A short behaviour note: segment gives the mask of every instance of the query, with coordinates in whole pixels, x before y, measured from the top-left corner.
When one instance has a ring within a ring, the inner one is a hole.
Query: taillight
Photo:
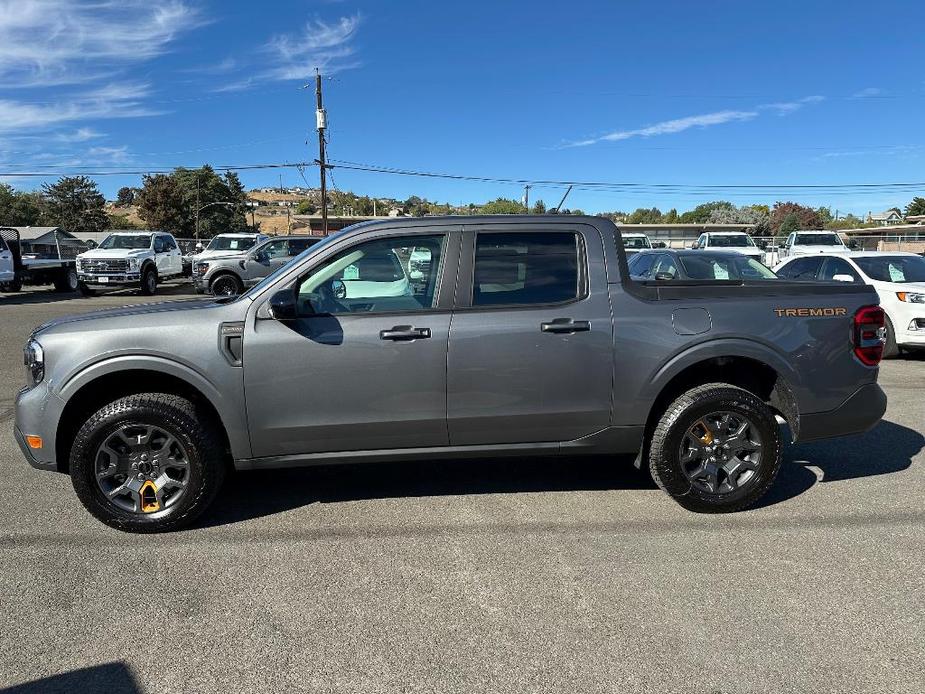
[[[878,306],[866,306],[859,309],[854,315],[854,353],[863,364],[870,366],[876,366],[882,359],[885,337],[885,315],[883,309]]]

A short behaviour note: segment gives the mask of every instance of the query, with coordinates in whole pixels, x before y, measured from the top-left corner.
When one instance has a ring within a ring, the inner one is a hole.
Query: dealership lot
[[[733,516],[700,516],[684,511],[624,462],[584,459],[476,461],[336,467],[237,474],[214,510],[192,531],[151,537],[123,535],[96,522],[80,507],[65,476],[34,471],[24,463],[10,433],[12,396],[24,379],[19,350],[34,325],[57,316],[145,300],[129,291],[84,298],[39,291],[0,296],[0,531],[0,687],[58,676],[44,685],[78,691],[92,678],[116,691],[474,691],[906,692],[925,690],[925,616],[921,607],[925,580],[925,439],[925,357],[909,357],[884,364],[880,379],[891,401],[884,422],[865,436],[789,447],[779,482],[760,508]],[[183,298],[190,287],[165,285],[156,300]]]

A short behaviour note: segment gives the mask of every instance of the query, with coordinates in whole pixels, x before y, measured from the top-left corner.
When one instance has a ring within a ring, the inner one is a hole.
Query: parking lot
[[[0,297],[0,579],[0,686],[20,691],[252,691],[281,692],[472,691],[833,692],[913,692],[925,690],[925,398],[925,355],[884,362],[880,379],[890,399],[885,420],[867,435],[788,447],[779,482],[756,510],[724,516],[695,515],[682,509],[625,461],[590,459],[466,461],[326,467],[236,474],[214,508],[193,530],[157,536],[125,535],[101,525],[80,507],[66,476],[31,470],[11,437],[13,395],[24,380],[20,348],[35,325],[58,316],[128,303],[189,297],[189,285],[172,284],[150,300],[125,291],[87,298],[38,290]]]

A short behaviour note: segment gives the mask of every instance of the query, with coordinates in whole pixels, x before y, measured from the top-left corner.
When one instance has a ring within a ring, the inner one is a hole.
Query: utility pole
[[[280,172],[279,176],[279,180],[280,184],[279,189],[280,194],[284,193],[283,192],[282,180],[282,176]]]
[[[524,188],[524,197],[523,197],[525,209],[527,214],[531,213],[530,212],[529,203],[529,189],[532,187],[529,185],[525,185]]]
[[[320,187],[322,222],[322,232],[324,236],[328,235],[327,201],[326,198],[326,172],[325,143],[326,113],[323,106],[322,89],[322,79],[319,68],[316,68],[316,124],[318,132],[319,144],[319,156],[317,161],[320,171]]]
[[[200,200],[200,181],[198,173],[197,176],[197,193],[196,204],[197,210],[195,222],[195,233],[194,235],[197,241],[199,237],[199,222]]]

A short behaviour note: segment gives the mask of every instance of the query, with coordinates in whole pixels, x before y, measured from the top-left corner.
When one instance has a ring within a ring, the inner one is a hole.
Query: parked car
[[[143,295],[152,295],[156,293],[158,283],[162,280],[180,276],[182,272],[181,252],[175,239],[171,234],[162,232],[117,232],[109,235],[94,249],[77,255],[77,272],[80,280],[89,287],[113,287],[138,286]]]
[[[51,322],[34,331],[24,350],[29,384],[16,397],[14,434],[28,462],[36,468],[69,472],[77,496],[98,519],[123,531],[152,532],[187,526],[217,498],[228,465],[246,470],[340,462],[510,455],[630,454],[649,469],[659,486],[689,510],[731,512],[754,504],[772,485],[782,462],[781,416],[794,439],[804,441],[866,431],[879,420],[887,404],[877,381],[884,316],[873,288],[857,283],[706,281],[694,284],[636,282],[629,276],[620,231],[608,220],[594,216],[522,216],[398,219],[356,225],[329,237],[271,274],[239,297],[127,307]],[[421,288],[398,294],[392,257],[410,247],[430,249],[432,260]],[[367,258],[374,275],[365,276]]]
[[[228,233],[218,234],[210,240],[206,247],[193,256],[194,262],[200,260],[206,260],[212,257],[236,255],[242,255],[261,242],[265,241],[269,238],[266,234],[252,233]]]
[[[193,269],[193,279],[197,293],[207,292],[218,295],[233,295],[241,293],[321,240],[319,237],[293,235],[272,237],[245,252],[211,256],[196,262]]]
[[[646,234],[635,232],[621,232],[621,236],[624,248],[628,256],[629,256],[641,250],[653,248],[653,246],[650,240]]]
[[[798,231],[790,233],[778,250],[780,259],[801,255],[821,253],[845,253],[849,251],[842,241],[841,237],[836,232],[826,231]]]
[[[732,250],[763,263],[764,259],[764,251],[756,245],[751,236],[744,232],[704,232],[690,248],[697,250]]]
[[[775,268],[780,277],[795,280],[817,280],[867,284],[877,291],[881,306],[886,314],[886,340],[884,350],[884,357],[894,357],[903,349],[925,348],[925,258],[913,253],[867,251],[869,252],[825,253],[787,259]]]
[[[632,278],[642,281],[701,280],[777,280],[776,274],[758,260],[734,251],[705,251],[665,249],[659,250],[641,251],[630,258],[627,263]]]

